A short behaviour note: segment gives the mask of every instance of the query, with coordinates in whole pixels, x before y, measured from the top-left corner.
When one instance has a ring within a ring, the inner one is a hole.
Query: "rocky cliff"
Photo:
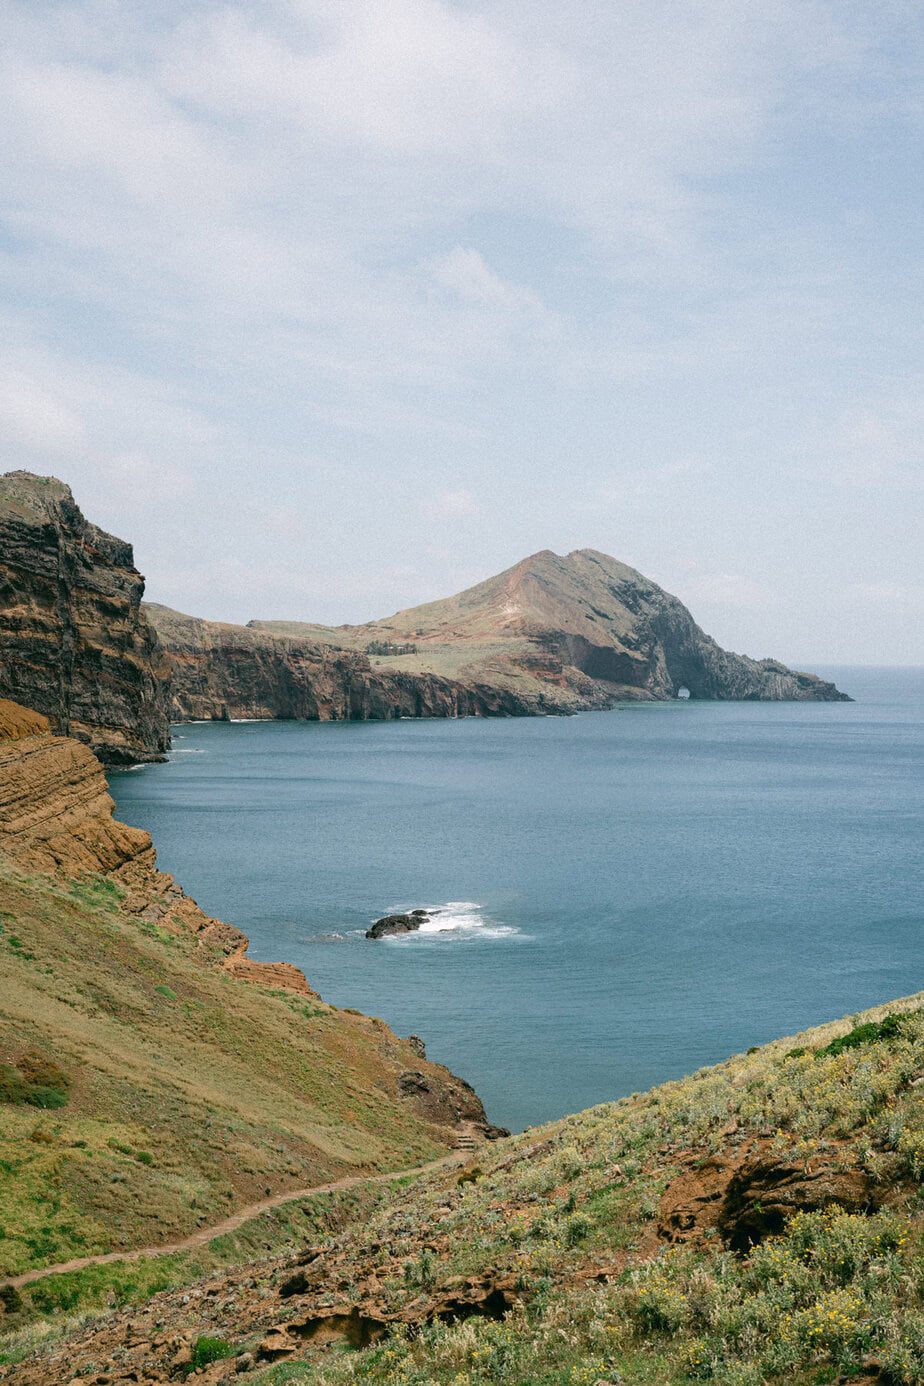
[[[0,854],[25,871],[75,879],[91,875],[109,878],[123,895],[124,911],[176,934],[193,934],[235,976],[253,976],[270,984],[308,993],[310,989],[300,971],[288,964],[258,964],[246,957],[248,939],[239,929],[208,917],[168,873],[159,871],[150,834],[120,822],[113,817],[114,806],[100,761],[86,745],[72,738],[52,735],[47,717],[0,698]]]
[[[283,718],[313,720],[384,720],[400,718],[515,715],[531,711],[530,704],[509,690],[493,686],[488,680],[463,683],[430,671],[375,668],[366,652],[342,648],[312,638],[199,619],[147,602],[144,609],[166,655],[169,667],[169,707],[172,720],[244,718]]]
[[[696,699],[796,700],[848,701],[834,685],[811,674],[796,672],[772,659],[756,660],[724,650],[698,626],[684,604],[639,572],[600,552],[580,549],[562,557],[547,550],[531,556],[501,574],[449,598],[403,611],[366,625],[326,628],[287,622],[251,622],[251,630],[282,636],[308,635],[348,650],[393,650],[400,653],[370,656],[375,671],[416,677],[435,673],[464,687],[490,687],[528,712],[569,711],[610,706],[624,699],[669,699],[684,691]]]
[[[832,684],[769,659],[756,660],[724,650],[698,626],[684,604],[638,572],[596,551],[580,550],[563,557],[544,551],[463,593],[363,625],[332,628],[297,622],[251,621],[247,627],[204,621],[149,603],[145,609],[167,655],[170,668],[170,715],[176,720],[237,717],[366,720],[389,718],[528,715],[605,708],[625,699],[662,700],[685,693],[696,699],[794,700],[840,701],[847,697]]]
[[[140,606],[145,582],[134,566],[131,546],[86,521],[66,484],[20,471],[0,475],[0,694],[46,714],[55,730],[89,744],[106,762],[122,763],[160,758],[169,743],[164,684],[167,668]]]

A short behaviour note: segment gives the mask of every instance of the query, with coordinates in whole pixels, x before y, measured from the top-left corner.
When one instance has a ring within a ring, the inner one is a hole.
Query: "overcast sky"
[[[921,41],[924,6],[906,0],[318,0],[46,0],[2,1],[0,462],[67,479],[87,516],[132,542],[151,598],[206,617],[363,620],[462,588],[541,548],[597,547],[635,566],[680,596],[724,645],[801,662],[924,663],[922,297]]]

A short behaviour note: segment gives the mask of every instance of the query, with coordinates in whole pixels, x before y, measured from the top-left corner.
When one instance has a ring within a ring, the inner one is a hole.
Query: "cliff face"
[[[160,758],[170,742],[164,691],[165,662],[141,609],[144,581],[134,567],[131,546],[86,522],[67,486],[53,478],[41,478],[21,471],[0,475],[0,693],[47,715],[55,731],[87,743],[105,760],[116,764]]]
[[[682,603],[633,569],[590,549],[560,557],[546,550],[462,593],[363,625],[332,628],[299,623],[253,622],[245,627],[202,620],[140,601],[145,587],[128,545],[86,521],[63,483],[16,471],[0,477],[0,693],[47,714],[55,731],[84,741],[111,764],[160,758],[169,743],[168,719],[277,718],[344,720],[543,714],[609,707],[623,699],[666,699],[685,689],[695,699],[844,700],[834,685],[771,660],[759,661],[723,650],[701,630]]]
[[[594,550],[580,550],[560,560],[554,555],[542,555],[529,576],[547,593],[564,579],[570,589],[573,608],[582,614],[572,625],[581,628],[577,637],[581,645],[574,662],[586,672],[617,684],[625,683],[658,698],[674,698],[685,687],[692,698],[723,700],[789,700],[850,701],[831,683],[811,674],[794,671],[774,659],[755,660],[723,649],[697,625],[688,609],[676,598],[634,570]]]
[[[440,717],[513,715],[531,710],[511,692],[485,684],[464,684],[431,672],[374,668],[365,652],[340,648],[302,636],[294,636],[193,618],[156,604],[145,604],[145,611],[165,653],[169,667],[169,709],[173,720],[241,718],[287,718],[313,720],[385,720],[406,717]]]
[[[117,821],[101,763],[87,746],[72,738],[52,735],[47,718],[0,698],[0,853],[22,870],[70,879],[91,875],[107,877],[125,893],[125,911],[176,933],[194,933],[218,948],[232,969],[245,962],[246,936],[232,926],[210,919],[168,874],[157,869],[155,850],[149,833]],[[277,986],[294,981],[298,990],[309,990],[298,969],[283,967]]]

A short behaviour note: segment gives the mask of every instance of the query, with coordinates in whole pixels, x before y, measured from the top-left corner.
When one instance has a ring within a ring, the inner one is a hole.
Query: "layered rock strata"
[[[23,870],[71,879],[86,876],[104,876],[124,891],[123,909],[175,932],[191,932],[221,955],[222,963],[232,973],[307,993],[311,990],[300,971],[288,964],[259,964],[246,957],[248,939],[238,928],[208,917],[169,874],[158,869],[152,839],[146,831],[118,822],[101,763],[87,746],[75,739],[52,735],[48,719],[7,700],[0,700],[0,852]]]
[[[431,672],[377,669],[364,652],[340,649],[304,636],[293,636],[195,618],[149,602],[144,608],[166,655],[169,667],[169,712],[173,721],[244,719],[291,719],[333,721],[392,720],[402,718],[521,715],[532,710],[530,701],[485,680],[466,684]]]
[[[134,566],[132,547],[86,521],[65,483],[23,472],[0,475],[0,694],[46,714],[55,731],[87,743],[105,762],[124,763],[161,758],[169,742],[165,692],[167,667],[141,607],[145,582]]]

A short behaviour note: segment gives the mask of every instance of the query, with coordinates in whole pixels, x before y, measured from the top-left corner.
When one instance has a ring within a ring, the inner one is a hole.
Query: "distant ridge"
[[[606,708],[624,700],[669,700],[684,691],[695,699],[848,700],[833,684],[781,664],[727,652],[701,630],[684,604],[637,571],[598,551],[583,548],[561,557],[546,548],[461,593],[360,625],[332,627],[299,622],[252,621],[246,626],[208,621],[141,601],[145,582],[135,568],[131,546],[84,519],[68,487],[56,478],[13,472],[0,476],[0,693],[46,714],[55,731],[85,740],[107,762],[158,759],[169,745],[169,720],[236,717],[353,720],[435,717],[536,715]]]
[[[636,570],[597,550],[583,549],[561,556],[549,550],[536,552],[505,571],[451,597],[401,611],[390,617],[356,626],[326,627],[297,622],[251,621],[248,629],[369,654],[375,668],[437,674],[467,685],[490,685],[521,698],[532,712],[567,711],[609,706],[626,699],[669,699],[685,690],[696,699],[797,700],[849,701],[831,682],[791,669],[773,659],[758,660],[726,651],[700,629],[684,604]],[[394,654],[374,653],[394,648]]]

